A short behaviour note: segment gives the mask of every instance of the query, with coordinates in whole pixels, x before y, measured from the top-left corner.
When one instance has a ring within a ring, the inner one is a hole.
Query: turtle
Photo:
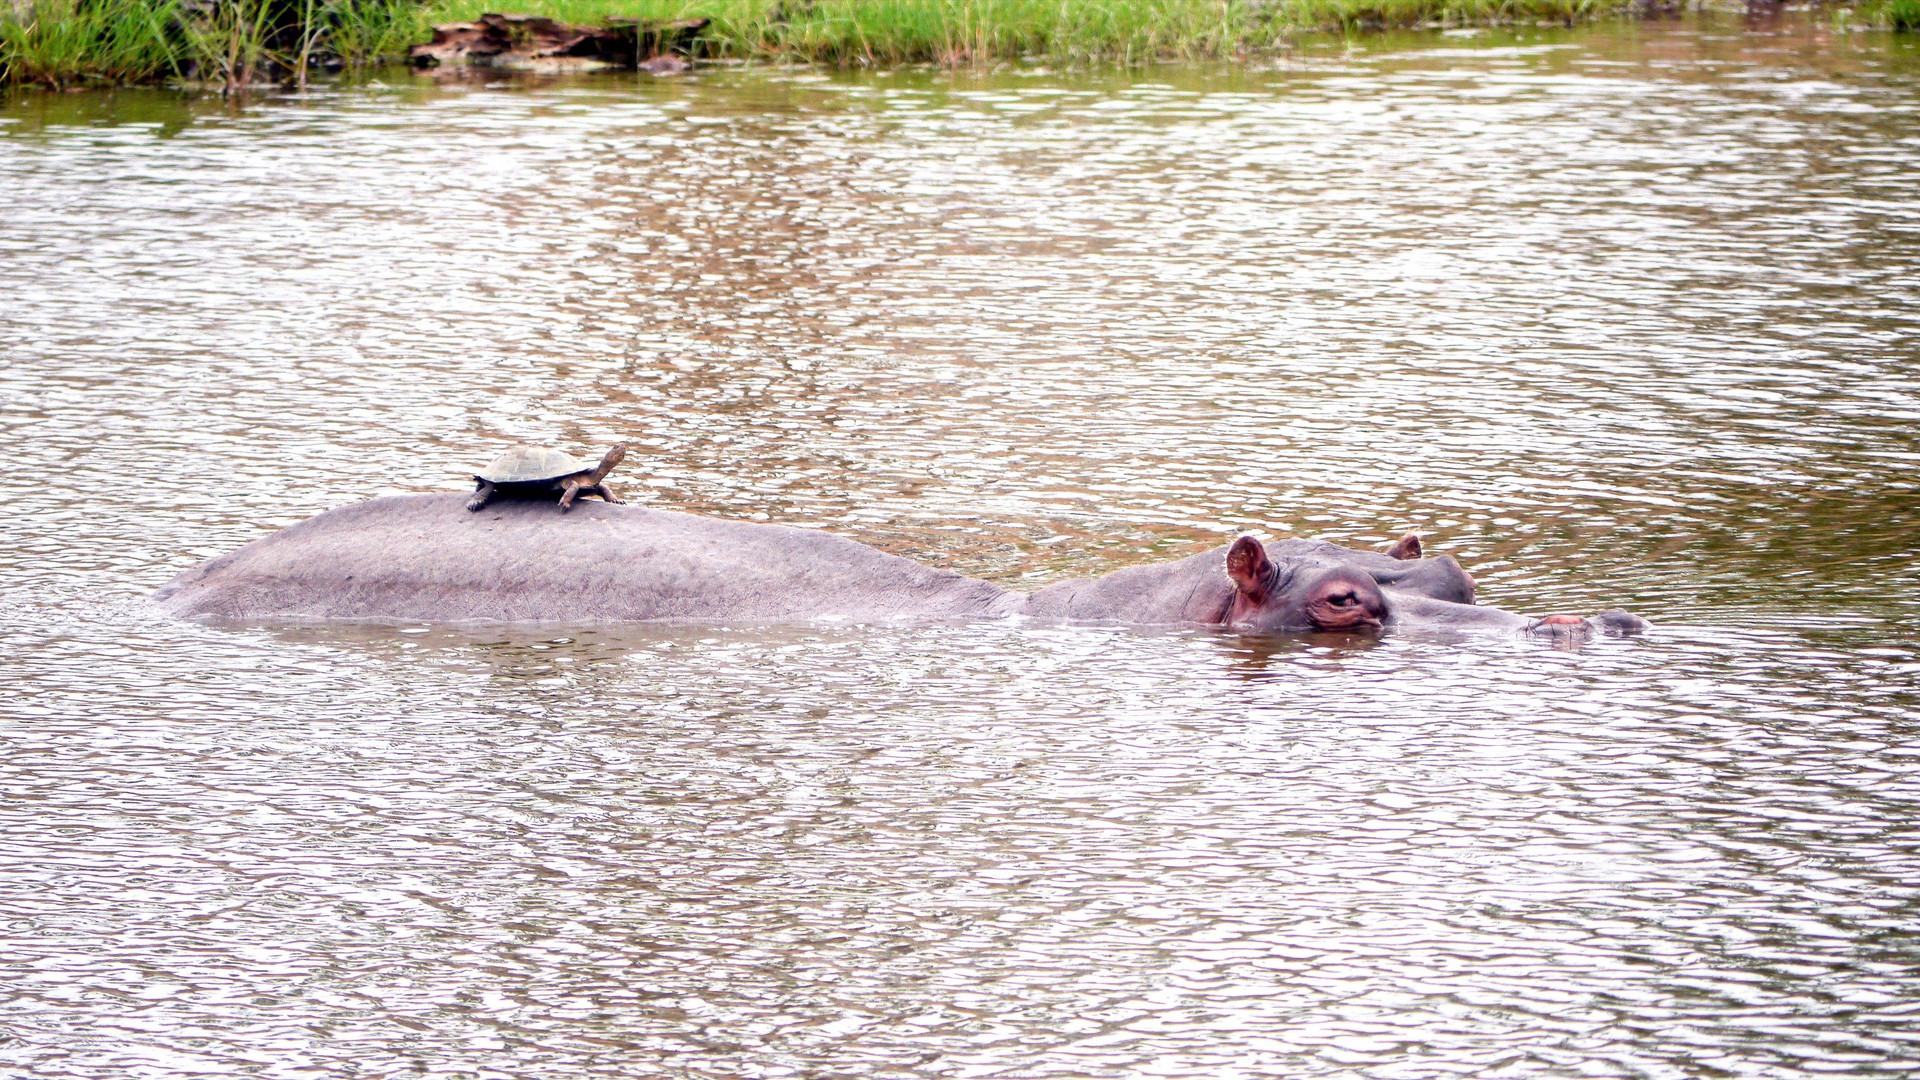
[[[625,457],[626,443],[620,443],[613,446],[593,468],[565,453],[551,448],[522,445],[511,448],[473,476],[478,487],[466,506],[471,511],[479,511],[498,493],[525,497],[560,493],[559,506],[564,513],[578,496],[592,494],[610,503],[622,502],[602,479]]]

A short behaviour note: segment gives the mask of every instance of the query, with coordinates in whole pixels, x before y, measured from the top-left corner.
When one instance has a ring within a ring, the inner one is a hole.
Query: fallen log
[[[629,19],[611,20],[597,26],[568,24],[540,16],[488,13],[471,22],[434,25],[432,41],[411,47],[409,55],[415,66],[430,67],[442,64],[464,64],[501,67],[540,66],[540,62],[574,60],[625,68],[647,67],[651,70],[680,70],[685,64],[671,62],[690,52],[710,19],[699,18],[660,23]]]

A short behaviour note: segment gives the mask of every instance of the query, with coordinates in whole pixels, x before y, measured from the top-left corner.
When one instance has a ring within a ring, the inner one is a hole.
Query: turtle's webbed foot
[[[466,504],[469,511],[477,512],[487,505],[495,490],[493,485],[482,483]]]
[[[601,483],[596,486],[594,493],[606,502],[611,503],[620,503],[623,501],[617,497],[611,487],[605,483]]]
[[[565,490],[559,501],[559,505],[562,512],[567,511],[582,489],[578,484],[570,483],[565,485]]]

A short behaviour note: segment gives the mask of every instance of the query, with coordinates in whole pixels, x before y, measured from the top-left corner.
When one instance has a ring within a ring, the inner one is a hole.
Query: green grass
[[[0,10],[0,82],[33,82],[60,88],[91,80],[136,83],[173,73],[176,50],[166,32],[175,15],[172,0],[42,0],[24,9]]]
[[[91,82],[134,82],[173,78],[233,89],[264,80],[299,82],[317,65],[361,64],[402,58],[408,45],[428,39],[432,23],[468,20],[488,10],[543,15],[568,22],[597,23],[607,18],[712,19],[700,46],[710,56],[862,67],[925,63],[959,66],[1033,57],[1076,66],[1229,58],[1281,49],[1302,30],[1578,21],[1630,12],[1635,0],[423,0],[0,0],[0,82],[69,86]],[[1920,0],[1857,0],[1853,23],[1920,31]]]
[[[348,65],[362,65],[403,58],[410,45],[426,41],[430,35],[430,21],[421,5],[405,0],[335,0],[325,6],[325,38],[330,56]]]
[[[1883,3],[1865,5],[1856,13],[1873,24],[1906,31],[1920,31],[1920,0],[1887,0]]]
[[[414,0],[204,0],[190,5],[179,0],[0,0],[0,84],[38,84],[60,89],[90,83],[120,83],[180,79],[231,90],[265,81],[303,82],[315,65],[367,63],[401,58],[410,44],[427,39],[429,29],[423,8]]]
[[[703,39],[710,54],[745,59],[806,61],[843,67],[922,63],[958,65],[1026,57],[1078,64],[1130,64],[1175,59],[1216,59],[1282,48],[1290,35],[1305,29],[1401,26],[1433,22],[1454,24],[1589,18],[1623,8],[1623,0],[529,0],[524,10],[570,22],[591,23],[610,17],[662,20],[704,16],[713,20]],[[429,22],[459,21],[498,8],[498,0],[430,0]]]

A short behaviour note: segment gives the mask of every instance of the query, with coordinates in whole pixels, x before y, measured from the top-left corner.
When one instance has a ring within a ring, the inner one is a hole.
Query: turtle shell
[[[475,474],[476,479],[496,484],[509,483],[529,483],[553,480],[576,473],[587,471],[589,467],[566,453],[549,448],[523,445],[513,447],[495,459],[483,470]]]

